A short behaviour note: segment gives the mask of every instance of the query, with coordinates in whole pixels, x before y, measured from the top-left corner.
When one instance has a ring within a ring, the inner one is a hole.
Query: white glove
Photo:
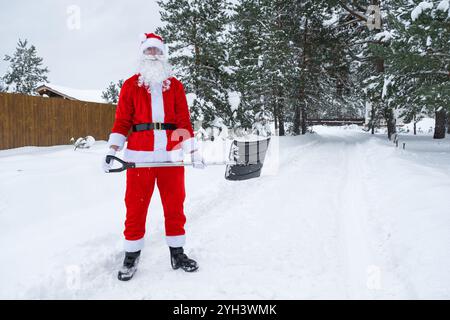
[[[112,168],[114,160],[111,160],[110,163],[107,163],[106,160],[107,156],[112,155],[110,156],[115,156],[116,152],[117,151],[111,148],[110,148],[106,155],[104,157],[102,163],[103,172],[108,173],[111,168]]]
[[[191,160],[194,168],[199,169],[204,169],[206,168],[206,164],[201,153],[197,150],[191,153]]]

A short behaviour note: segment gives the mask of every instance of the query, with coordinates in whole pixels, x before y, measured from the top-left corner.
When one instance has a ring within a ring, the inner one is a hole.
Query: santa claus
[[[185,153],[190,153],[194,167],[203,169],[205,165],[194,136],[185,92],[182,83],[172,75],[171,67],[168,61],[165,46],[162,38],[154,33],[142,35],[140,46],[141,55],[137,73],[124,82],[120,94],[113,128],[108,141],[108,151],[103,161],[103,169],[107,172],[114,164],[107,162],[106,156],[115,154],[123,149],[127,140],[127,145],[124,151],[124,160],[132,162],[176,162],[183,161]],[[136,271],[141,251],[144,245],[145,226],[148,207],[156,184],[159,190],[164,211],[166,240],[170,250],[172,268],[190,272],[198,270],[198,264],[184,253],[185,237],[184,227],[186,220],[183,208],[185,198],[184,167],[161,167],[159,168],[135,168],[127,171],[125,202],[127,211],[124,231],[125,241],[124,245],[125,255],[123,266],[118,275],[119,280],[130,280]]]

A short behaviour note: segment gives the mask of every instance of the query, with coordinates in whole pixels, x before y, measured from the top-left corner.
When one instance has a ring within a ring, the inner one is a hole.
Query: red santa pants
[[[125,244],[124,249],[128,252],[135,252],[141,250],[144,244],[145,227],[148,208],[155,186],[155,182],[158,187],[162,202],[164,213],[166,237],[167,244],[172,247],[182,247],[185,242],[185,231],[184,227],[186,220],[183,207],[185,198],[184,167],[167,167],[165,168],[141,168],[131,169],[127,171],[127,179],[125,201],[127,210],[124,235],[125,237]]]

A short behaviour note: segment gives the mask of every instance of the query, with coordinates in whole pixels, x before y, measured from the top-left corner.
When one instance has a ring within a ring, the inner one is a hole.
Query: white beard
[[[139,61],[138,72],[140,74],[139,79],[139,85],[144,85],[148,87],[153,83],[160,83],[172,76],[172,68],[170,64],[167,60],[161,59],[152,59],[147,56],[142,56]]]

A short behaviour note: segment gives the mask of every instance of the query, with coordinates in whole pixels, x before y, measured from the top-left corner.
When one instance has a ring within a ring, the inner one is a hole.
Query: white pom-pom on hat
[[[143,33],[139,35],[139,40],[141,43],[145,41],[147,38],[147,34]]]

